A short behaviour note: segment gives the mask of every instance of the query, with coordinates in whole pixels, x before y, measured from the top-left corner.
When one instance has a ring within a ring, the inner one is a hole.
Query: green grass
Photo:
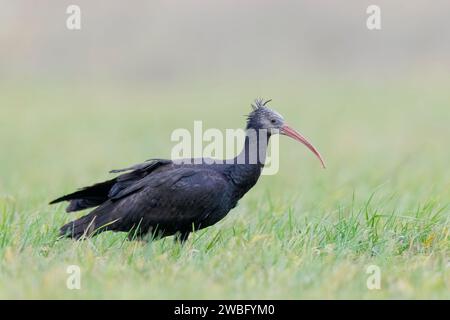
[[[285,298],[289,299],[306,298],[450,298],[449,216],[450,208],[450,95],[447,81],[429,82],[419,80],[386,84],[333,81],[273,81],[265,85],[248,82],[226,84],[210,82],[206,91],[203,82],[168,88],[88,86],[45,83],[31,85],[3,83],[0,96],[0,298]],[[169,238],[154,242],[129,242],[124,234],[105,233],[86,241],[57,240],[57,230],[64,223],[80,215],[66,214],[63,206],[47,206],[48,201],[75,188],[108,178],[107,170],[123,167],[153,157],[170,157],[170,134],[173,129],[183,127],[192,128],[194,120],[204,120],[204,127],[231,128],[242,127],[252,99],[259,95],[274,99],[273,105],[289,122],[312,140],[326,159],[329,168],[322,170],[318,162],[305,148],[286,138],[281,138],[281,170],[276,176],[264,176],[225,219],[216,225],[193,234],[184,247]],[[81,290],[66,289],[66,267],[79,264],[82,273]],[[366,285],[368,265],[378,265],[381,271],[381,290],[368,290]]]

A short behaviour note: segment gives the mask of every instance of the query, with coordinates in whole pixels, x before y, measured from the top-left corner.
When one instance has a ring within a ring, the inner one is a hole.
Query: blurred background
[[[449,14],[450,2],[443,0],[433,1],[432,5],[426,0],[398,1],[326,1],[322,0],[288,1],[207,1],[203,0],[175,1],[135,1],[131,4],[120,1],[42,1],[31,4],[27,1],[2,1],[0,41],[2,46],[1,75],[4,80],[29,78],[78,81],[83,83],[103,81],[168,84],[206,78],[215,81],[226,78],[232,80],[252,79],[256,83],[300,77],[334,75],[343,78],[382,79],[419,73],[425,78],[438,74],[445,75],[449,72],[450,34]],[[82,14],[82,30],[70,31],[65,27],[66,9],[70,4],[79,4]],[[371,4],[379,4],[382,14],[382,31],[369,31],[366,27],[366,8]]]

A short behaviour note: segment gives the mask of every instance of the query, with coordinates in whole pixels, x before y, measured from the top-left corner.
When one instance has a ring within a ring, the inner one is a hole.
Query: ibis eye
[[[275,118],[274,120],[273,118],[271,121],[272,124],[275,124],[276,122]]]

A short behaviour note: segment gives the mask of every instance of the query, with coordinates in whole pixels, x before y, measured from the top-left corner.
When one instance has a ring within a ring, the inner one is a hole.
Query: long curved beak
[[[315,147],[302,135],[294,129],[288,125],[284,124],[280,131],[281,134],[288,136],[302,143],[303,144],[310,150],[315,154],[320,161],[323,168],[325,168],[325,164],[323,159],[322,157]]]

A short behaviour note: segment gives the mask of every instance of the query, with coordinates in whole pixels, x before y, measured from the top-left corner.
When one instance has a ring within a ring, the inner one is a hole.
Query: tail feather
[[[170,160],[157,159],[153,159],[137,165],[123,169],[110,171],[113,173],[123,173],[115,178],[83,188],[77,191],[67,195],[65,195],[50,202],[50,205],[64,201],[69,201],[70,203],[66,210],[68,212],[77,211],[93,207],[99,206],[106,202],[107,200],[116,196],[123,190],[129,187],[149,174],[160,166],[172,163]]]
[[[107,212],[96,212],[100,210],[95,210],[89,214],[78,219],[70,222],[61,227],[59,235],[62,237],[67,237],[77,239],[84,237],[88,237],[93,236],[104,231],[110,230],[114,230],[114,224],[119,220],[114,218]]]
[[[77,191],[67,195],[65,195],[50,202],[50,204],[53,204],[65,201],[70,201],[69,205],[66,209],[67,212],[77,211],[101,205],[103,203],[108,200],[108,195],[111,189],[116,182],[116,178],[110,180],[92,185],[81,189]]]

